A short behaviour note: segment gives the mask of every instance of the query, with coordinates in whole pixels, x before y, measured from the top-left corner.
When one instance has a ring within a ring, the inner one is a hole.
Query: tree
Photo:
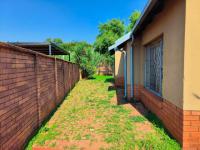
[[[99,25],[99,33],[94,44],[94,47],[95,51],[100,52],[98,53],[104,54],[108,52],[108,47],[112,45],[116,40],[124,34],[125,30],[125,26],[123,22],[121,20],[117,19],[113,19],[105,23]]]
[[[64,49],[70,52],[73,52],[77,46],[78,45],[83,44],[85,48],[86,47],[92,47],[92,45],[84,41],[80,42],[74,41],[72,42],[62,43],[60,46]]]
[[[130,22],[127,28],[128,33],[130,31],[131,31],[134,26],[139,18],[141,14],[141,12],[139,11],[134,11],[129,18],[129,22]]]
[[[108,47],[112,45],[118,38],[119,37],[115,34],[111,32],[108,32],[103,34],[97,38],[94,44],[95,51],[100,52],[98,53],[104,54],[108,52]]]
[[[71,62],[73,62],[79,65],[80,68],[82,73],[82,77],[85,78],[89,78],[96,73],[97,68],[100,62],[100,54],[94,51],[94,49],[92,45],[87,43],[88,42],[83,41],[81,42],[74,42],[62,43],[60,46],[64,49],[70,52],[71,58]]]
[[[62,39],[58,38],[50,39],[52,38],[48,38],[47,37],[46,42],[52,42],[56,44],[61,45],[63,43]]]
[[[100,62],[100,57],[99,53],[95,52],[92,46],[92,45],[89,44],[85,42],[77,42],[73,49],[72,55],[75,63],[78,64],[82,71],[82,77],[85,78],[89,78],[96,73],[96,70]]]
[[[124,34],[125,28],[124,22],[120,21],[122,20],[117,19],[113,19],[105,23],[99,25],[99,36],[103,35],[104,33],[111,32],[115,34],[120,37],[121,36]]]

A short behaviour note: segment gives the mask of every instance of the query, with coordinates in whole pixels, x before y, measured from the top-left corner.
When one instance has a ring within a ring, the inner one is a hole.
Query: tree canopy
[[[141,13],[138,11],[134,11],[129,18],[129,24],[126,26],[122,20],[118,19],[112,19],[104,23],[102,23],[98,26],[99,32],[93,45],[90,44],[84,41],[78,42],[77,41],[71,42],[63,42],[62,39],[58,38],[51,39],[51,38],[46,39],[47,42],[53,42],[57,44],[65,50],[70,52],[71,56],[71,61],[79,65],[82,72],[83,77],[91,77],[94,73],[95,75],[97,67],[101,64],[112,66],[114,65],[114,56],[110,56],[108,53],[108,47],[114,44],[115,41],[126,33],[130,31],[134,26]],[[68,58],[64,56],[56,56],[56,57],[68,60]]]
[[[129,23],[126,27],[123,21],[119,19],[112,19],[104,23],[101,23],[98,28],[99,30],[99,34],[98,34],[94,43],[94,47],[95,51],[100,52],[98,53],[104,54],[108,52],[108,47],[114,44],[115,41],[126,33],[130,31],[134,26],[139,18],[141,14],[139,11],[135,11],[130,15],[129,19]]]
[[[134,26],[141,15],[141,12],[139,11],[135,11],[130,15],[129,19],[129,23],[127,31],[130,32],[128,31],[132,31],[131,30]]]
[[[122,36],[124,34],[125,28],[124,22],[119,19],[111,19],[113,20],[109,20],[108,22],[102,24],[102,23],[100,24],[98,28],[99,28],[99,35],[97,36],[100,36],[108,32],[112,32],[112,33],[117,35],[118,36]]]
[[[58,38],[50,39],[52,38],[47,38],[46,40],[47,42],[51,42],[55,43],[59,45],[63,43],[62,39]]]
[[[95,51],[100,52],[98,53],[104,54],[108,51],[108,47],[113,44],[114,44],[115,41],[124,34],[125,30],[125,27],[124,22],[118,19],[113,19],[105,23],[99,25],[99,33],[96,38],[96,40],[94,44],[94,47]]]

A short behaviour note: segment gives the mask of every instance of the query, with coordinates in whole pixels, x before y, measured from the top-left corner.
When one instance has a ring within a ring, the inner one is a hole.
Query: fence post
[[[66,90],[65,83],[65,62],[63,60],[63,78],[64,90],[64,97],[65,95]]]
[[[57,60],[55,57],[54,62],[54,72],[55,86],[55,108],[57,106],[58,94],[58,87],[57,74]]]
[[[37,117],[38,121],[38,127],[40,127],[41,123],[41,115],[40,117],[41,113],[40,106],[40,101],[39,96],[40,98],[40,92],[39,94],[40,90],[40,87],[39,74],[38,75],[39,71],[39,66],[38,61],[39,63],[38,54],[35,54],[35,63],[34,68],[35,66],[34,70],[35,68],[35,76],[36,86],[36,90],[37,98],[36,99],[37,103],[36,101],[37,105],[37,107],[38,119]]]
[[[69,82],[68,80],[69,86],[69,93],[71,90],[71,67],[69,62],[68,65],[68,78]]]

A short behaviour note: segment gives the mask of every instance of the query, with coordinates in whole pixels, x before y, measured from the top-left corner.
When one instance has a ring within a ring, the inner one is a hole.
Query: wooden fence
[[[50,114],[62,101],[67,93],[73,88],[75,84],[79,79],[79,69],[77,65],[72,63],[44,55],[27,49],[21,48],[4,43],[0,43],[0,149],[3,150],[11,149],[9,150],[23,149],[24,145],[27,141],[35,132],[40,127],[42,123]]]

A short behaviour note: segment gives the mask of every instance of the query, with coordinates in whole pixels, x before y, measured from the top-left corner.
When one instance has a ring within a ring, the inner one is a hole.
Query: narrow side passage
[[[123,94],[123,90],[115,90],[112,85],[113,78],[109,76],[96,76],[92,79],[88,80],[81,80],[72,91],[48,123],[41,128],[39,133],[29,142],[27,149],[42,150],[53,149],[51,150],[80,149],[92,150],[101,149],[166,149],[180,149],[180,146],[172,139],[167,135],[159,122],[153,114],[149,114],[145,109],[142,104],[134,105],[123,103],[119,103]],[[144,117],[145,114],[148,117]]]

